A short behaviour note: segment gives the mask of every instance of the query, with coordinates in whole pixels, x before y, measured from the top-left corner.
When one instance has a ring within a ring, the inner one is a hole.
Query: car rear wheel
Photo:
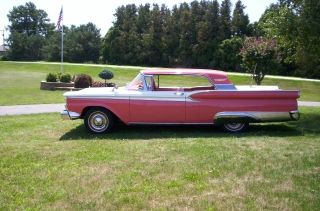
[[[241,132],[245,131],[248,127],[249,124],[248,123],[240,122],[237,122],[233,123],[227,123],[223,125],[223,127],[226,131],[231,132]]]
[[[112,128],[114,124],[114,118],[112,114],[108,111],[102,108],[91,108],[86,114],[84,119],[84,123],[87,129],[92,133],[99,134],[109,132]]]

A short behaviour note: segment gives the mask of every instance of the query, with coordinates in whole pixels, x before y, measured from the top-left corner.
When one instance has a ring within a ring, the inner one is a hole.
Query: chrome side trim
[[[93,96],[69,96],[66,98],[71,99],[109,99],[120,100],[118,99],[123,100],[129,100],[129,97],[117,96],[97,96],[91,95]]]
[[[182,94],[181,96],[177,95],[176,96],[170,97],[152,97],[146,96],[142,97],[130,96],[130,100],[136,100],[153,101],[158,101],[175,102],[185,102],[185,98]]]
[[[233,119],[245,117],[255,118],[255,116],[250,113],[252,112],[219,112],[214,116],[214,120],[222,119],[226,118],[227,119]]]
[[[63,120],[64,119],[72,119],[70,120],[78,119],[80,116],[80,114],[76,112],[72,112],[67,110],[65,110],[60,113]]]
[[[214,122],[220,122],[218,121],[225,122],[223,121],[241,120],[249,122],[271,122],[297,120],[299,119],[299,113],[298,111],[284,112],[261,112],[251,111],[247,111],[245,112],[221,112],[217,113],[214,117]]]
[[[211,125],[214,123],[158,123],[142,122],[129,122],[128,125]]]
[[[101,99],[120,100],[129,100],[150,101],[156,101],[175,102],[183,102],[187,99],[183,96],[184,94],[180,96],[179,95],[170,97],[162,97],[144,96],[139,96],[121,97],[113,97],[115,96],[109,97],[97,96],[93,96],[73,97],[67,97],[70,99]]]

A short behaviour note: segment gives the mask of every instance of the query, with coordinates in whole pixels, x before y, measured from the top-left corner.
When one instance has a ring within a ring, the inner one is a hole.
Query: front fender
[[[81,114],[81,118],[83,118],[85,112],[88,108],[93,107],[101,107],[106,109],[113,113],[116,116],[122,121],[128,124],[130,115],[129,114],[129,99],[98,99],[78,98],[68,98],[67,101],[67,108],[69,111],[76,112]]]

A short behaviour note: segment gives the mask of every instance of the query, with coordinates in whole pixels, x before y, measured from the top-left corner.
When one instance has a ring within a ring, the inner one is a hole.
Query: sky
[[[191,0],[108,0],[91,0],[87,1],[83,0],[0,0],[0,30],[4,30],[7,25],[9,25],[7,15],[14,6],[24,5],[25,3],[30,1],[34,3],[38,9],[42,9],[46,11],[51,22],[57,23],[60,10],[62,5],[64,10],[63,19],[63,24],[67,26],[85,24],[92,21],[101,31],[103,37],[111,26],[114,19],[113,13],[114,14],[117,7],[124,5],[133,3],[137,5],[148,3],[153,4],[153,3],[166,4],[171,9],[175,4],[179,4],[183,2],[191,3]],[[270,4],[278,1],[276,0],[242,0],[242,2],[246,7],[245,11],[249,16],[250,22],[258,21],[261,15]],[[234,7],[236,0],[231,0]],[[5,37],[8,37],[8,32],[5,32]],[[220,4],[222,0],[218,0]],[[0,42],[2,45],[2,38]]]

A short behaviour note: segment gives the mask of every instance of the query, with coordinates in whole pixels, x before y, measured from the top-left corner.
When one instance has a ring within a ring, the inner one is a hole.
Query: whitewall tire
[[[84,120],[84,123],[86,127],[91,133],[100,134],[108,132],[111,130],[114,124],[114,118],[112,114],[113,113],[111,113],[105,109],[101,108],[92,108],[86,112]]]

